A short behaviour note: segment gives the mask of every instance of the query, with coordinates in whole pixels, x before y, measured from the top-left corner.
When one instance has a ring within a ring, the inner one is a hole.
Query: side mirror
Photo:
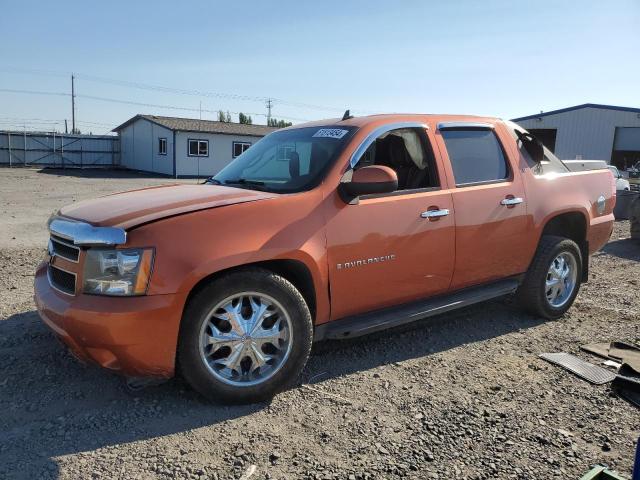
[[[518,130],[515,130],[517,135],[519,139],[522,143],[524,148],[530,156],[534,162],[541,163],[544,159],[544,148],[542,142],[528,132],[522,132]]]
[[[345,174],[338,188],[339,193],[343,200],[348,203],[354,203],[354,200],[361,195],[372,194],[389,193],[398,189],[398,180],[396,172],[389,167],[377,165],[372,165],[349,171]]]

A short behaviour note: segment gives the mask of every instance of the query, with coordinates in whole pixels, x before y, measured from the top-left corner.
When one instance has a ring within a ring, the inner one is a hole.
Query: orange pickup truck
[[[346,114],[344,118],[304,124],[276,131],[262,139],[204,184],[164,186],[116,194],[62,208],[49,222],[50,238],[47,257],[35,275],[35,300],[42,320],[83,360],[92,361],[132,378],[169,378],[178,371],[198,392],[215,401],[239,403],[267,399],[298,379],[314,341],[359,336],[514,292],[527,311],[546,318],[558,318],[571,306],[583,281],[587,280],[589,255],[607,243],[614,225],[615,181],[608,169],[572,173],[536,139],[513,123],[493,118],[437,115],[382,115],[354,118]]]

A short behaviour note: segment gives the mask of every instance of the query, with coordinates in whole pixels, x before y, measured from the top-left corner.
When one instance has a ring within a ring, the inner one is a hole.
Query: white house
[[[120,166],[131,169],[162,174],[177,177],[205,177],[215,174],[254,143],[264,136],[277,129],[272,127],[186,118],[168,117],[138,114],[113,130],[118,133],[120,140]]]
[[[604,160],[624,170],[640,160],[640,108],[625,107],[595,104],[585,104],[513,119],[513,121],[530,131],[561,159]]]

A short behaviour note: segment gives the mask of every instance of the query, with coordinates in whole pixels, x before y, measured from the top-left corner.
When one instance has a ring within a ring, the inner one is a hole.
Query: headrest
[[[289,151],[287,156],[289,161],[289,172],[291,179],[300,177],[300,165],[299,154],[294,151]]]

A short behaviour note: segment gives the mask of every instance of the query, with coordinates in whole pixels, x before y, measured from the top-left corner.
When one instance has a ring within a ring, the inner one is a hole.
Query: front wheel
[[[312,324],[310,312],[303,297],[295,287],[285,279],[269,271],[260,269],[247,269],[228,274],[212,282],[197,293],[189,302],[185,310],[181,326],[178,350],[178,362],[181,373],[190,385],[210,400],[225,403],[248,403],[266,400],[288,386],[298,378],[310,353],[312,338]]]
[[[566,238],[555,236],[543,236],[541,240],[532,263],[523,283],[518,289],[517,296],[523,307],[531,313],[549,319],[556,319],[562,316],[572,305],[578,293],[581,284],[583,263],[580,249],[574,241]]]

